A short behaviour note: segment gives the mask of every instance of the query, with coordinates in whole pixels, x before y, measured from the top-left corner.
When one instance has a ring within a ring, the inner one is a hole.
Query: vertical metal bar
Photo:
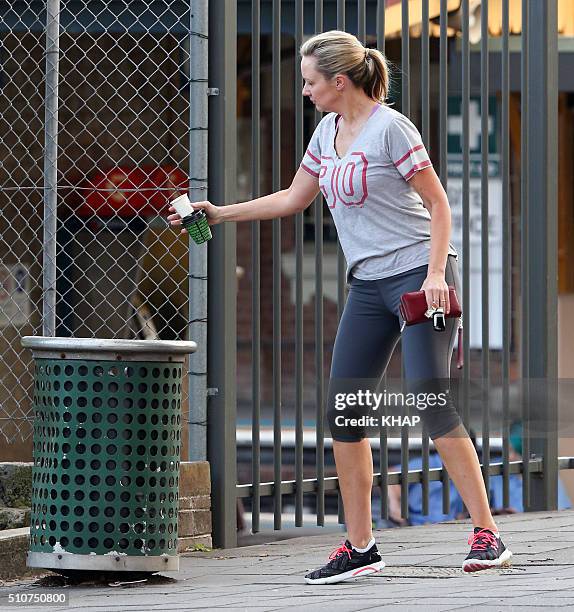
[[[344,309],[345,297],[346,273],[346,263],[339,239],[337,238],[337,309],[338,319],[340,320]],[[337,0],[337,29],[341,31],[345,31],[345,0]],[[339,489],[338,496],[338,520],[339,524],[344,524],[344,515],[343,498]]]
[[[382,426],[383,421],[381,418],[381,425],[379,429],[379,471],[381,475],[381,519],[388,519],[388,448],[387,431],[386,427]],[[379,0],[377,3],[377,48],[384,54],[385,48],[385,0]],[[383,384],[386,385],[386,372],[383,378]]]
[[[282,498],[281,493],[281,470],[282,458],[281,435],[281,338],[282,334],[281,319],[281,219],[277,218],[272,220],[272,254],[273,296],[273,406],[274,412],[273,425],[274,455],[274,530],[281,529]],[[272,33],[272,188],[274,192],[281,190],[280,162],[281,158],[281,8],[281,0],[273,0]]]
[[[377,5],[377,14],[376,18],[377,22],[377,47],[384,55],[385,51],[385,0],[378,0]]]
[[[470,56],[469,33],[469,0],[462,0],[462,159],[463,163],[462,186],[462,254],[463,310],[468,332],[463,335],[463,348],[465,367],[463,371],[462,398],[463,406],[462,417],[465,428],[470,429],[470,318],[471,311],[470,298],[470,168],[469,116],[470,96]]]
[[[403,427],[401,430],[401,516],[404,520],[409,518],[408,491],[409,453],[409,437],[407,428]],[[403,409],[403,416],[407,416],[408,413],[405,406]]]
[[[315,358],[316,377],[317,381],[316,392],[316,458],[317,488],[316,503],[317,515],[316,519],[319,526],[324,525],[325,503],[324,480],[324,421],[323,417],[324,411],[324,380],[323,363],[324,359],[323,334],[323,220],[323,199],[320,195],[314,201],[315,251],[315,343],[316,347]],[[323,0],[315,0],[315,33],[323,32]],[[320,118],[320,113],[315,111],[316,123]]]
[[[60,0],[48,0],[47,4],[46,25],[46,69],[45,104],[45,139],[44,162],[44,207],[43,240],[43,310],[42,327],[44,336],[55,336],[56,322],[56,278],[57,274],[56,261],[57,202],[58,160],[59,58],[60,14]]]
[[[197,343],[197,351],[189,356],[188,389],[188,444],[190,461],[205,461],[207,456],[207,434],[206,430],[207,404],[207,242],[202,245],[193,245],[188,254],[188,265],[189,275],[188,292],[189,338]],[[189,93],[190,97],[189,114],[189,151],[194,153],[189,155],[189,175],[193,181],[195,188],[189,190],[190,202],[205,200],[207,184],[207,137],[208,99],[207,94],[208,72],[208,13],[206,4],[198,4],[189,14]]]
[[[208,459],[210,463],[211,477],[213,541],[216,547],[234,547],[237,542],[236,519],[236,321],[236,233],[234,224],[223,224],[213,228],[213,238],[208,245],[208,309],[211,322],[208,338],[208,386],[216,391],[210,399],[208,414]],[[209,4],[209,80],[211,86],[219,89],[219,95],[209,97],[209,147],[208,172],[209,200],[217,205],[236,201],[236,81],[237,59],[236,55],[237,23],[236,2],[232,0],[212,0]]]
[[[439,59],[439,143],[439,172],[441,182],[446,191],[447,187],[447,87],[448,51],[447,22],[448,17],[447,8],[447,0],[440,0],[440,36]]]
[[[409,0],[402,0],[401,13],[401,92],[402,96],[401,107],[401,112],[408,117],[410,116],[410,42],[409,19]]]
[[[345,0],[337,0],[337,29],[343,31],[345,30],[346,17],[346,13]]]
[[[469,135],[470,77],[469,11],[468,0],[462,0],[462,300],[464,316],[467,322],[467,328],[470,332],[470,195],[470,150]],[[463,371],[462,384],[462,420],[468,432],[470,427],[470,333],[466,333],[463,337],[463,352],[466,365]]]
[[[528,83],[529,75],[528,64],[529,60],[528,47],[529,22],[528,9],[528,0],[522,0],[522,7],[521,94],[521,293],[522,297],[521,306],[522,390],[522,404],[523,442],[522,446],[523,468],[523,504],[526,511],[530,510],[530,473],[528,469],[528,463],[530,458],[529,411],[529,331],[527,321],[528,306],[527,297],[529,290],[529,244],[528,240],[529,206],[527,183],[527,163],[529,142],[528,137]]]
[[[252,221],[252,382],[253,402],[252,425],[252,481],[253,485],[252,508],[252,532],[257,533],[260,528],[260,443],[261,383],[261,302],[260,289],[261,277],[260,254],[260,221]],[[260,55],[260,0],[252,0],[252,97],[251,120],[252,154],[252,198],[258,198],[260,194],[260,175],[261,166],[260,161],[261,149],[260,126],[260,70],[261,66]]]
[[[410,62],[409,51],[410,53],[409,38],[410,34],[409,27],[409,4],[408,0],[402,0],[401,11],[401,100],[401,112],[408,117],[410,114],[410,83],[409,74]],[[407,520],[409,515],[408,496],[409,444],[409,437],[408,428],[404,427],[401,430],[401,517]],[[403,407],[405,416],[407,413]],[[402,370],[404,375],[404,366]]]
[[[338,240],[337,241],[337,294],[338,318],[340,319],[344,310],[345,296],[346,270],[346,264],[344,255],[342,249]]]
[[[482,318],[482,450],[483,476],[487,493],[489,492],[490,436],[489,404],[490,379],[489,360],[490,355],[489,336],[489,202],[488,191],[489,181],[488,177],[489,147],[489,94],[488,21],[488,2],[481,3],[481,151],[481,296]]]
[[[429,515],[429,496],[430,492],[429,471],[429,447],[430,445],[429,440],[428,425],[424,421],[421,433],[422,438],[421,441],[421,456],[422,462],[421,466],[422,470],[421,482],[422,494],[422,515]]]
[[[337,238],[337,296],[338,316],[339,320],[344,309],[345,297],[346,271],[345,269],[346,261],[339,241]],[[337,0],[337,29],[341,31],[345,31],[345,0]]]
[[[531,1],[528,5],[528,23],[537,25],[528,30],[528,82],[538,84],[527,89],[528,103],[527,115],[529,138],[527,159],[528,221],[527,241],[531,252],[537,254],[529,260],[529,279],[526,314],[530,347],[528,359],[528,373],[535,392],[530,399],[536,401],[536,420],[532,417],[532,451],[543,460],[543,478],[532,478],[531,510],[555,510],[557,505],[558,462],[557,433],[557,236],[558,95],[557,2],[542,3]]]
[[[463,348],[464,362],[467,364],[463,371],[463,421],[467,429],[470,429],[470,317],[471,313],[470,294],[470,168],[469,116],[470,96],[470,55],[469,32],[469,0],[463,0],[462,5],[462,148],[463,173],[462,178],[462,251],[463,301],[464,317],[468,332],[463,334]]]
[[[430,149],[429,135],[430,129],[429,90],[430,90],[429,67],[430,58],[429,49],[430,42],[429,39],[429,0],[422,0],[422,19],[421,42],[421,109],[422,137],[427,149]]]
[[[357,0],[357,37],[364,45],[366,42],[366,0]]]
[[[503,232],[503,243],[502,264],[503,276],[502,317],[503,339],[502,364],[502,400],[503,404],[502,427],[503,449],[503,507],[510,507],[509,492],[509,395],[511,310],[512,306],[511,295],[512,275],[511,242],[512,238],[511,225],[512,220],[510,199],[509,130],[509,0],[503,0],[502,13],[502,158],[502,200],[503,216],[502,220]]]
[[[421,104],[422,134],[423,142],[430,151],[430,143],[429,139],[430,129],[430,106],[429,93],[430,85],[429,72],[430,68],[429,39],[429,0],[422,0],[422,20],[421,43]],[[421,448],[422,470],[422,477],[421,481],[422,493],[422,511],[423,515],[429,515],[429,495],[430,491],[429,474],[429,440],[428,429],[423,422]]]
[[[440,112],[439,129],[440,133],[439,144],[440,168],[440,179],[445,190],[447,190],[447,179],[448,175],[447,160],[447,132],[448,88],[447,75],[448,63],[448,39],[447,35],[448,15],[448,9],[447,0],[440,0],[440,48],[439,50],[440,62],[439,68],[440,72]],[[448,513],[450,505],[450,486],[448,473],[445,466],[443,466],[441,481],[442,489],[443,513]]]
[[[379,440],[380,444],[379,451],[379,469],[381,476],[381,519],[388,519],[388,471],[389,466],[388,457],[388,438],[387,429],[383,424],[383,420],[382,418],[379,430]],[[387,417],[387,409],[386,404],[383,403],[382,410],[383,417]]]
[[[296,395],[295,400],[295,438],[295,476],[296,482],[295,505],[295,526],[303,526],[303,416],[304,348],[303,339],[304,329],[303,306],[303,241],[304,225],[303,212],[296,214],[295,221],[296,245],[296,269],[295,273],[296,285],[295,358],[296,363],[295,372]],[[295,9],[295,143],[296,167],[303,157],[303,100],[302,91],[303,85],[298,51],[303,41],[303,25],[304,13],[303,0],[296,0]]]

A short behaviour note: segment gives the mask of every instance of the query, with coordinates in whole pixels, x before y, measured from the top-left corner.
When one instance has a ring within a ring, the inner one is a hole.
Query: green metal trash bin
[[[63,570],[154,571],[178,570],[177,537],[179,467],[181,447],[181,386],[185,356],[197,350],[194,342],[35,337],[22,338],[22,346],[32,349],[35,363],[32,507],[28,566]]]

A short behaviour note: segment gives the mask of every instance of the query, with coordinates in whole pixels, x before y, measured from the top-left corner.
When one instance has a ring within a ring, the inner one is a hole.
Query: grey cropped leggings
[[[333,439],[348,442],[358,441],[367,436],[365,428],[358,426],[340,426],[340,419],[335,425],[335,417],[341,413],[335,407],[335,395],[341,388],[339,381],[379,381],[386,369],[398,340],[402,337],[403,372],[407,390],[436,392],[448,386],[451,358],[457,335],[459,319],[446,318],[446,330],[442,332],[435,331],[431,322],[405,327],[401,335],[401,319],[399,313],[400,296],[406,292],[420,290],[427,274],[427,264],[391,277],[369,281],[353,278],[336,337],[333,354],[328,395],[327,418]],[[421,421],[426,424],[431,439],[443,436],[457,427],[462,422],[447,391],[448,402],[441,406],[428,407],[420,412]],[[444,277],[448,285],[455,287],[459,300],[461,296],[461,286],[456,258],[449,254]]]

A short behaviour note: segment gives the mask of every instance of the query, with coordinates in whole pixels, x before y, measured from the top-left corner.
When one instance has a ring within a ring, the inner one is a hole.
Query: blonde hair
[[[354,85],[361,88],[371,98],[383,104],[388,96],[389,86],[389,73],[387,61],[384,55],[376,49],[364,47],[360,41],[352,34],[336,30],[332,30],[314,36],[302,44],[300,48],[300,55],[304,57],[313,56],[316,61],[316,68],[326,79],[330,80],[338,74],[346,74]]]

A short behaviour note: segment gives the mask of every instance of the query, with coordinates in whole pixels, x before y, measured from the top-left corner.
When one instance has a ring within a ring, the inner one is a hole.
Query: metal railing
[[[478,3],[419,0],[330,2],[314,1],[221,1],[211,3],[210,48],[218,50],[210,65],[210,84],[227,93],[213,102],[217,125],[210,123],[210,194],[212,202],[221,205],[285,188],[300,161],[307,141],[321,116],[303,103],[298,48],[306,36],[335,28],[355,33],[362,42],[384,51],[395,67],[391,101],[418,125],[451,202],[462,271],[465,318],[464,371],[453,379],[464,424],[479,433],[484,479],[502,474],[504,503],[508,504],[510,475],[524,473],[524,508],[555,508],[558,469],[572,468],[572,458],[557,457],[556,402],[551,383],[556,380],[556,217],[557,33],[556,4],[523,0],[523,34],[510,34],[510,2],[502,0],[499,41],[493,53],[488,2],[482,2],[480,43],[472,42],[468,16]],[[209,372],[220,392],[209,421],[216,500],[228,506],[216,510],[213,538],[221,546],[235,545],[235,497],[250,503],[252,532],[262,529],[260,510],[272,500],[274,529],[281,529],[284,501],[294,506],[294,526],[303,526],[304,496],[312,494],[317,525],[325,524],[325,496],[338,490],[323,426],[325,372],[333,342],[332,312],[340,316],[346,297],[341,249],[324,240],[323,201],[318,197],[309,215],[237,227],[237,252],[233,229],[222,230],[210,249],[220,271],[224,251],[251,272],[236,299],[220,300],[216,319],[211,311],[211,355],[219,354],[217,367],[224,367],[221,354],[230,355],[226,371]],[[387,486],[401,483],[403,517],[408,516],[408,485],[420,481],[423,488],[423,512],[428,511],[430,481],[442,480],[444,512],[449,507],[447,470],[429,470],[430,443],[425,431],[415,448],[407,433],[393,440],[383,431],[374,443],[379,468],[372,485],[381,489],[381,516],[387,518]],[[251,151],[246,138],[238,141],[238,159],[249,158],[248,188],[235,195],[233,178],[235,154],[227,142],[240,119],[251,131]],[[510,159],[510,103],[517,100],[509,84],[520,96],[522,162]],[[544,417],[535,427],[528,407],[530,379],[544,381]],[[514,418],[524,423],[522,461],[510,461],[509,426]],[[239,421],[252,457],[236,457],[235,428],[228,425]],[[236,90],[249,92],[238,117],[223,110]],[[522,75],[510,74],[510,39],[519,41]],[[422,470],[409,470],[409,454],[422,456]],[[452,145],[453,114],[457,114],[459,145]],[[226,281],[211,279],[212,301]],[[399,473],[389,473],[389,456],[401,465]],[[326,270],[336,270],[336,289],[332,291],[332,277],[326,278]],[[520,218],[523,231],[511,233],[511,224]],[[248,479],[238,480],[236,459]],[[493,289],[493,259],[499,266]],[[511,313],[518,313],[522,323],[519,330]],[[492,239],[492,215],[499,238]],[[248,324],[242,313],[242,308],[251,309]],[[511,373],[522,363],[521,377]],[[315,270],[311,281],[304,270]],[[512,248],[520,244],[521,258]],[[314,228],[310,240],[306,227]],[[283,459],[288,449],[290,465]]]

